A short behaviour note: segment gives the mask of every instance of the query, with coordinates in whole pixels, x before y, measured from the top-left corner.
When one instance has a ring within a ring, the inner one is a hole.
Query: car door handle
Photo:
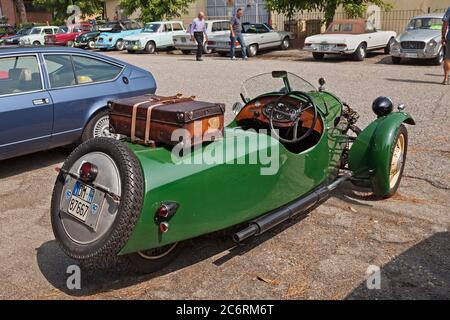
[[[49,99],[47,98],[42,98],[44,99],[39,99],[33,100],[33,104],[36,106],[41,105],[49,104]]]

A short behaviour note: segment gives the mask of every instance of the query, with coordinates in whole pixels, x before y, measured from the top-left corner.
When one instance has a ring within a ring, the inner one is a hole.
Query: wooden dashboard
[[[268,105],[276,103],[280,97],[274,96],[270,96],[268,97],[263,97],[260,99],[255,100],[246,105],[236,118],[236,120],[238,123],[251,120],[270,125],[269,117],[265,114],[264,110]],[[300,117],[302,121],[302,127],[309,129],[313,125],[314,115],[313,110],[309,109],[302,113]],[[324,129],[322,118],[319,113],[318,118],[314,129],[317,133],[322,134]],[[274,121],[274,125],[278,128],[288,128],[292,126],[292,122],[280,121]],[[290,104],[294,106],[299,105],[299,100],[290,97],[286,97],[283,101],[283,103]]]

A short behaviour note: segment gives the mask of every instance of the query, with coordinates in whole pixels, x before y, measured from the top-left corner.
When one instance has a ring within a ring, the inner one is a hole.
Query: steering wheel
[[[278,140],[284,143],[291,144],[297,143],[309,137],[313,131],[318,121],[318,109],[311,97],[303,92],[297,91],[293,91],[280,96],[273,108],[271,109],[269,119],[271,132]],[[279,133],[274,124],[277,121],[275,117],[276,115],[280,115],[287,119],[292,125],[290,131],[293,129],[293,139],[282,138]],[[306,133],[299,137],[298,134],[298,130],[301,123],[301,116],[307,109],[312,109],[314,116],[312,124]],[[281,109],[287,105],[282,101],[290,96],[296,100],[300,98],[305,101],[299,101],[298,105],[293,106],[290,102],[289,104],[295,108],[289,112]]]

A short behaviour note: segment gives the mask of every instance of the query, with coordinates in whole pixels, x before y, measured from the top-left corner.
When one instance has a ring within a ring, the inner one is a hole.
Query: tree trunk
[[[14,0],[15,5],[17,10],[18,10],[19,14],[20,23],[27,23],[27,15],[25,5],[23,0]]]

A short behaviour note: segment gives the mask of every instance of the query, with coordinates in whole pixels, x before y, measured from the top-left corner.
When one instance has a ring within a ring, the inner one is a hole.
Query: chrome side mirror
[[[406,105],[402,103],[403,104],[399,104],[398,107],[397,107],[400,112],[404,111],[406,109]]]
[[[320,78],[319,81],[319,91],[324,91],[325,89],[326,82],[324,78]]]
[[[235,115],[237,115],[242,111],[243,107],[244,107],[242,103],[238,102],[237,102],[233,104],[232,110]]]

